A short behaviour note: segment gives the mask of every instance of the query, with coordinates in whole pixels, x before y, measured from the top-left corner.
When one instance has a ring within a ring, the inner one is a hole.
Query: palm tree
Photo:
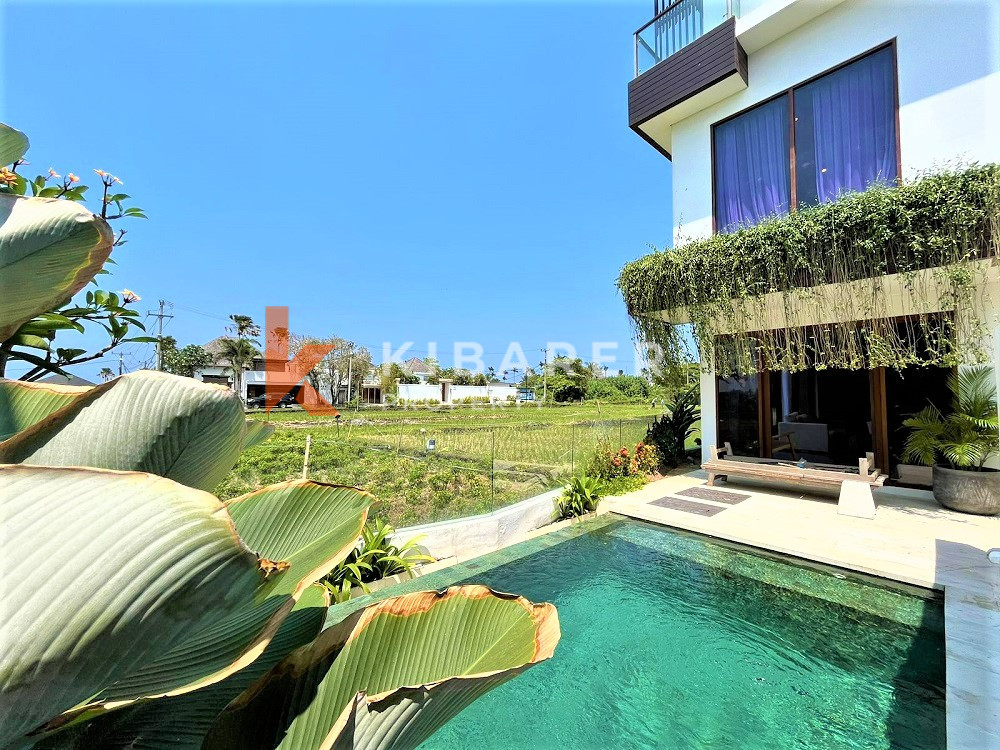
[[[105,382],[109,381],[114,377],[114,373],[111,369],[107,367],[103,367],[99,372],[99,377]]]
[[[242,380],[244,371],[249,370],[255,358],[261,356],[259,351],[251,340],[240,338],[227,338],[220,339],[216,357],[216,361],[220,364],[227,365],[233,377],[233,387],[242,400],[243,396]]]

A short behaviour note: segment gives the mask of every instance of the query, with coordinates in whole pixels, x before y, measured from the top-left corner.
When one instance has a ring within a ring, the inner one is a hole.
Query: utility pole
[[[547,380],[548,358],[548,348],[547,346],[542,350],[544,354],[543,377],[543,397],[542,402],[545,403],[547,399]]]
[[[118,375],[120,376],[122,375],[124,370],[123,359],[124,354],[120,352],[119,355],[119,360]]]
[[[347,401],[348,405],[351,401],[352,385],[352,365],[353,355],[349,355],[348,379],[347,390]]]
[[[163,353],[162,349],[163,327],[164,318],[173,318],[173,315],[164,314],[164,309],[166,301],[161,299],[159,302],[159,312],[147,311],[150,316],[158,318],[158,329],[156,349],[156,370],[162,371],[163,367]]]

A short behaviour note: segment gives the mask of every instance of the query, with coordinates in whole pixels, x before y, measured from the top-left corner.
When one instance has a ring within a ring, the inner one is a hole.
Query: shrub
[[[929,405],[902,423],[911,430],[904,447],[904,459],[931,466],[940,458],[954,469],[981,470],[987,459],[998,451],[998,422],[996,392],[992,368],[978,367],[951,373],[948,379],[948,387],[953,397],[953,412],[945,416],[933,405]]]
[[[585,397],[589,400],[598,400],[611,403],[639,403],[648,401],[651,394],[651,384],[642,377],[627,375],[617,375],[601,378],[596,378],[589,381],[586,386]]]
[[[661,463],[661,458],[659,450],[654,445],[649,445],[643,442],[639,442],[636,446],[633,458],[637,469],[640,475],[648,475],[654,473],[659,467]]]
[[[606,482],[628,478],[635,478],[639,480],[638,485],[634,482],[629,485],[629,489],[635,489],[645,483],[645,478],[656,470],[660,462],[659,453],[655,447],[641,442],[636,445],[634,453],[630,453],[628,447],[613,448],[611,444],[605,442],[598,445],[588,462],[586,474]]]
[[[609,480],[630,475],[631,459],[627,448],[623,447],[618,449],[613,448],[609,443],[603,442],[597,446],[588,463],[586,473],[590,476],[603,480]]]
[[[604,496],[616,496],[626,494],[640,489],[645,485],[646,481],[644,476],[632,476],[620,477],[607,481],[604,486]]]
[[[684,457],[686,440],[694,433],[694,425],[700,417],[699,392],[695,387],[680,392],[668,406],[668,413],[654,420],[646,435],[645,442],[656,447],[663,465],[671,468],[678,466]]]
[[[414,537],[398,546],[392,542],[391,538],[395,531],[393,527],[379,518],[375,518],[366,523],[363,529],[361,542],[334,571],[321,581],[330,591],[335,601],[340,602],[349,600],[352,587],[360,587],[364,592],[369,593],[368,584],[396,574],[412,571],[418,564],[434,561],[434,558],[416,551],[421,537]]]
[[[603,484],[598,478],[586,476],[575,476],[558,499],[556,513],[558,519],[567,519],[581,516],[596,510],[604,490]]]

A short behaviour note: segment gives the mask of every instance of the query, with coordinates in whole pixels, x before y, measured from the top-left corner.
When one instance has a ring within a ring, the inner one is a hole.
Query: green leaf
[[[49,312],[50,313],[44,313],[21,326],[18,332],[39,333],[49,331],[74,329],[82,333],[85,331],[83,325],[61,314]]]
[[[25,134],[5,124],[0,123],[0,165],[10,165],[22,158],[28,149],[29,145],[29,140]]]
[[[301,480],[269,487],[227,502],[226,507],[242,542],[257,554],[262,570],[268,574],[252,598],[229,615],[171,645],[169,650],[121,675],[91,701],[95,707],[146,697],[184,693],[218,682],[251,663],[261,654],[294,604],[308,588],[345,558],[355,543],[374,497],[360,490]]]
[[[284,621],[260,658],[222,681],[190,693],[136,704],[53,734],[34,745],[35,750],[91,750],[95,748],[170,748],[174,750],[200,750],[203,739],[217,717],[231,700],[237,697],[292,651],[312,641],[322,630],[330,602],[329,595],[321,585],[309,587]]]
[[[292,651],[311,642],[322,631],[330,598],[323,587],[315,585],[310,587],[296,604],[260,657],[251,664],[220,682],[186,694],[140,703],[104,715],[49,736],[34,746],[38,750],[90,750],[94,748],[170,748],[174,750],[200,750],[205,735],[227,704],[237,697]]]
[[[9,339],[14,346],[19,346],[37,349],[44,351],[50,351],[50,339],[34,334],[23,332],[23,325],[22,328]]]
[[[55,363],[36,356],[25,351],[16,349],[11,351],[9,356],[11,360],[22,360],[46,372],[64,375],[68,377],[70,376]]]
[[[460,586],[437,592],[420,592],[386,600],[353,614],[324,632],[313,644],[295,651],[226,709],[206,739],[204,748],[293,748],[299,750],[326,748],[413,748],[479,696],[553,654],[560,635],[556,609],[550,604],[534,605],[519,597],[496,593],[483,586]]]
[[[19,381],[0,379],[0,441],[5,440],[16,433],[24,430],[77,399],[90,390],[89,386],[71,386],[52,384],[28,383]]]
[[[21,197],[5,194],[0,196],[0,340],[6,339],[21,325],[41,313],[53,310],[82,288],[93,278],[111,252],[113,235],[107,223],[84,208],[68,201]]]
[[[124,338],[124,342],[133,343],[157,343],[159,339],[157,337],[143,336],[138,336],[125,339]]]
[[[92,467],[150,472],[202,489],[214,489],[235,464],[242,446],[245,432],[243,408],[236,394],[226,388],[154,371],[138,371],[92,388],[82,397],[15,436],[0,443],[0,462]]]
[[[17,615],[0,620],[0,747],[87,699],[117,678],[152,660],[192,633],[203,631],[252,598],[261,581],[255,556],[239,543],[221,503],[213,496],[152,475],[76,468],[0,466],[0,517],[4,517],[4,555],[8,562],[0,579],[0,594],[6,611]]]
[[[275,427],[272,423],[255,420],[246,420],[246,434],[244,439],[243,450],[253,447],[262,443],[271,437],[275,431]]]
[[[67,362],[86,353],[86,349],[72,348],[57,348],[56,351],[58,357],[63,361]]]

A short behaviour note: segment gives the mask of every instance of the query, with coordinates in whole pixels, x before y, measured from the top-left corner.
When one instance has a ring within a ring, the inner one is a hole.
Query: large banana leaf
[[[87,466],[110,469],[143,471],[164,476],[193,487],[210,490],[217,486],[236,463],[244,441],[245,423],[242,407],[236,394],[226,388],[156,371],[138,371],[87,390],[77,398],[0,444],[0,462],[61,466]]]
[[[326,631],[312,644],[295,651],[227,708],[206,739],[205,748],[281,748],[305,750],[324,748],[414,748],[477,697],[553,654],[560,635],[556,609],[550,604],[534,605],[520,597],[497,593],[483,586],[460,586],[437,592],[421,592],[386,600],[356,613]]]
[[[77,202],[50,198],[28,198],[11,194],[0,194],[0,341],[6,340],[23,324],[38,314],[52,309],[65,302],[93,278],[110,255],[113,242],[113,233],[106,221],[90,212]]]
[[[3,520],[3,566],[0,583],[0,747],[97,693],[121,674],[136,669],[190,636],[237,611],[263,584],[256,556],[240,543],[222,504],[212,495],[152,475],[73,468],[2,466],[0,470],[0,516]]]
[[[37,423],[54,412],[76,400],[92,388],[88,386],[72,386],[53,384],[31,383],[0,378],[0,442]]]
[[[227,704],[237,697],[292,651],[311,642],[321,631],[325,622],[329,598],[324,586],[314,585],[306,590],[260,657],[251,664],[222,681],[183,695],[141,702],[55,733],[32,745],[37,750],[156,750],[200,750],[204,737]]]
[[[259,556],[261,569],[270,572],[253,597],[248,597],[242,606],[188,636],[132,670],[124,670],[89,702],[88,710],[113,708],[140,698],[181,694],[218,682],[258,659],[301,594],[343,560],[355,546],[367,517],[367,511],[374,498],[361,490],[303,480],[298,480],[262,489],[231,501],[225,506],[243,542]]]
[[[4,166],[11,165],[25,154],[29,146],[29,140],[25,134],[5,124],[0,123],[0,166]]]

